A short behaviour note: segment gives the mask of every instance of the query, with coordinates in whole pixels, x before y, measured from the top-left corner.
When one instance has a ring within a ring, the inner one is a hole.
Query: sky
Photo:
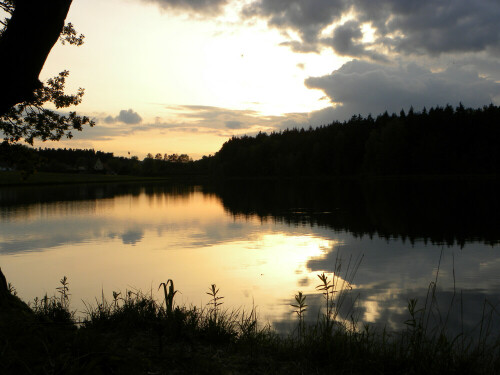
[[[56,45],[51,52],[40,77],[43,81],[66,69],[70,71],[66,90],[73,93],[80,87],[86,88],[83,102],[73,110],[96,119],[96,125],[76,134],[71,140],[35,144],[44,147],[93,148],[122,156],[137,155],[141,160],[148,153],[186,153],[195,159],[214,153],[232,136],[282,130],[287,128],[314,127],[348,119],[353,115],[377,115],[385,111],[398,113],[402,109],[464,104],[467,108],[500,103],[500,2],[495,0],[132,0],[74,0],[67,18],[86,37],[84,46]]]

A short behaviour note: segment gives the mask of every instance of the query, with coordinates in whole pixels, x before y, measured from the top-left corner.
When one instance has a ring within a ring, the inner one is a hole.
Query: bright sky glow
[[[284,40],[277,30],[269,30],[262,21],[252,25],[233,23],[228,19],[200,20],[161,11],[156,6],[135,1],[111,0],[106,2],[94,0],[75,0],[67,19],[75,25],[78,31],[85,34],[85,44],[79,47],[56,45],[51,53],[42,74],[44,80],[64,69],[71,70],[67,86],[69,92],[83,86],[86,91],[83,103],[78,106],[78,112],[94,116],[98,121],[96,128],[107,126],[101,120],[109,115],[115,116],[123,109],[132,109],[142,117],[142,124],[167,123],[175,125],[188,124],[192,130],[183,129],[178,131],[150,129],[132,134],[109,131],[105,139],[94,136],[99,130],[91,129],[71,140],[46,146],[93,147],[123,155],[130,151],[142,158],[147,152],[188,153],[196,157],[216,152],[229,137],[237,132],[214,133],[199,131],[195,120],[181,116],[172,108],[179,105],[208,106],[238,111],[254,110],[256,116],[279,116],[293,112],[305,113],[325,107],[322,92],[305,88],[304,81],[308,76],[325,74],[340,66],[343,60],[326,51],[320,55],[295,53],[280,44]],[[252,130],[268,130],[265,125]],[[130,125],[121,123],[122,130]]]
[[[80,114],[92,116],[97,122],[95,129],[86,129],[73,139],[45,145],[51,147],[95,148],[121,155],[134,154],[142,158],[148,153],[187,153],[195,159],[216,152],[230,136],[297,127],[316,126],[350,118],[354,114],[393,112],[412,106],[416,109],[446,104],[476,107],[493,103],[500,104],[500,67],[497,56],[500,45],[500,34],[495,33],[500,6],[488,0],[479,0],[473,10],[459,2],[445,0],[447,11],[437,11],[435,2],[425,0],[409,7],[406,0],[383,0],[375,6],[370,2],[351,3],[342,0],[288,1],[260,0],[205,0],[74,0],[67,19],[87,38],[81,47],[55,45],[40,77],[45,80],[65,69],[71,70],[67,88],[70,93],[83,86],[86,91],[83,103],[76,108]]]

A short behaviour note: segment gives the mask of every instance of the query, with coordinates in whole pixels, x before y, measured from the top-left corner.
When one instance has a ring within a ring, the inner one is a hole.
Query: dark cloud
[[[351,20],[338,27],[334,30],[332,43],[333,47],[338,54],[343,55],[352,55],[356,56],[363,52],[363,49],[358,42],[362,39],[363,35],[359,22]]]
[[[311,281],[308,277],[304,277],[304,278],[298,280],[298,286],[305,287],[310,285]]]
[[[117,136],[121,136],[130,134],[131,130],[119,125],[110,125],[99,123],[97,125],[91,128],[87,128],[80,132],[76,131],[73,132],[73,140],[110,140]]]
[[[164,9],[168,10],[172,10],[185,11],[201,15],[216,15],[222,12],[223,8],[228,2],[228,0],[141,0],[144,2],[153,3],[157,4]]]
[[[415,52],[437,54],[444,52],[480,51],[492,46],[498,46],[500,39],[500,31],[497,24],[500,16],[500,2],[490,0],[478,0],[473,3],[467,0],[443,0],[438,2],[431,0],[410,1],[406,0],[385,0],[377,2],[366,0],[354,0],[354,6],[361,20],[371,22],[376,29],[379,37],[387,44],[391,44],[396,50],[411,53]],[[386,39],[390,35],[398,35],[400,36]]]
[[[122,240],[123,244],[126,244],[135,245],[142,240],[144,236],[144,232],[141,230],[131,229],[133,230],[129,230],[121,235]]]
[[[363,34],[361,24],[355,20],[351,20],[335,28],[331,42],[329,39],[325,39],[324,44],[330,44],[338,55],[356,57],[367,57],[373,60],[386,61],[386,57],[368,49],[366,45],[362,42]]]
[[[244,7],[242,14],[245,18],[256,17],[267,20],[269,26],[285,31],[292,31],[299,35],[300,40],[292,39],[284,43],[297,52],[309,52],[318,51],[322,45],[330,45],[339,53],[351,56],[365,56],[371,58],[377,57],[361,50],[385,49],[394,52],[431,54],[435,55],[445,52],[462,52],[471,51],[475,52],[500,47],[500,30],[497,24],[500,17],[500,2],[493,0],[477,0],[472,3],[468,0],[442,0],[438,2],[431,0],[379,0],[257,0]],[[373,46],[359,43],[361,30],[353,23],[337,25],[333,33],[333,45],[329,44],[331,37],[322,36],[324,29],[352,13],[358,24],[366,23],[371,25],[375,32],[375,40]]]
[[[141,122],[142,120],[141,116],[137,113],[135,112],[131,109],[127,110],[121,110],[119,114],[116,119],[118,121],[128,124],[137,124]]]
[[[82,132],[73,132],[74,140],[109,140],[117,137],[130,136],[137,132],[144,132],[154,130],[165,132],[211,134],[226,138],[239,134],[256,134],[260,131],[270,131],[292,127],[299,127],[307,125],[307,113],[293,113],[280,116],[263,116],[260,112],[248,109],[238,110],[212,106],[194,105],[167,106],[169,117],[163,118],[157,117],[154,122],[131,123],[141,117],[133,111],[121,111],[120,115],[115,117],[100,113],[95,115],[97,125]],[[123,126],[123,122],[130,123],[131,126]]]
[[[242,122],[238,121],[226,121],[225,126],[230,129],[240,129],[242,126],[243,125]]]
[[[499,81],[500,75],[500,29],[497,25],[500,14],[500,1],[478,0],[473,5],[467,0],[418,1],[408,0],[336,0],[332,1],[282,0],[256,0],[243,8],[242,16],[265,19],[269,26],[279,29],[285,35],[292,35],[282,44],[297,52],[315,52],[328,45],[339,55],[354,57],[372,62],[351,61],[330,75],[308,79],[305,83],[308,88],[322,90],[330,99],[335,106],[310,113],[309,124],[314,125],[329,123],[335,119],[344,120],[355,114],[376,114],[386,111],[399,112],[401,108],[408,109],[412,104],[416,109],[445,104],[457,105],[461,101],[465,106],[477,107],[500,100]],[[366,39],[363,30],[366,25],[371,26],[373,35],[372,39]],[[397,66],[391,66],[386,63],[392,60],[400,61]],[[303,124],[288,120],[287,124],[299,127]],[[349,16],[347,21],[340,23],[341,18]],[[417,63],[408,63],[411,59]]]
[[[461,102],[466,106],[477,107],[491,103],[496,96],[500,95],[500,84],[490,79],[480,77],[476,72],[458,67],[452,67],[440,72],[434,72],[413,63],[394,67],[385,65],[354,60],[345,64],[341,68],[326,76],[309,78],[305,82],[307,87],[321,90],[328,96],[335,107],[311,114],[315,116],[323,117],[330,116],[330,122],[335,119],[344,120],[357,113],[365,115],[371,113],[375,115],[385,111],[392,112],[398,112],[403,108],[408,109],[411,105],[416,109],[446,104],[457,105]]]
[[[131,109],[127,110],[121,110],[118,116],[114,117],[108,115],[108,116],[103,119],[104,123],[111,124],[117,122],[122,122],[128,124],[137,124],[141,122],[142,120],[141,116],[136,112]]]
[[[242,13],[245,18],[256,17],[267,19],[269,25],[284,30],[291,29],[299,34],[301,41],[291,41],[290,46],[294,49],[301,50],[301,52],[310,52],[318,50],[318,37],[323,29],[334,22],[340,20],[341,16],[348,8],[348,4],[343,0],[257,0],[244,7]]]
[[[257,111],[248,109],[238,110],[212,106],[194,105],[181,105],[168,107],[170,111],[175,112],[177,116],[181,117],[185,123],[174,123],[167,121],[156,124],[162,127],[176,128],[189,126],[207,129],[222,130],[249,130],[256,127],[265,127],[272,128],[276,127],[276,123],[280,121],[281,117],[277,116],[273,117],[264,117]],[[223,134],[228,137],[232,134]]]
[[[500,66],[499,62],[500,54],[500,48],[497,56],[493,53],[489,56],[483,53],[465,54],[452,60],[452,63],[457,66],[472,68],[477,68],[484,75],[493,79],[499,80],[500,76]]]
[[[288,41],[280,43],[280,46],[289,47],[293,52],[302,53],[309,53],[313,52],[315,53],[319,52],[319,49],[317,44],[316,43],[312,44],[304,43],[300,41],[294,40],[290,41]]]
[[[209,120],[230,120],[236,116],[252,116],[258,113],[252,110],[234,110],[220,107],[199,105],[181,105],[177,106],[172,106],[167,108],[182,113],[183,117],[192,118],[201,118]]]

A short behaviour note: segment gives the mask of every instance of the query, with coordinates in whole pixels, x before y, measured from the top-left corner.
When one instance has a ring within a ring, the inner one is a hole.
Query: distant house
[[[94,172],[99,173],[114,174],[112,175],[117,174],[107,165],[106,165],[98,158],[95,163],[93,167]]]
[[[94,166],[94,170],[100,172],[104,171],[104,165],[100,159],[98,158],[95,163]]]
[[[10,166],[10,165],[6,163],[0,162],[0,171],[12,171],[15,169]]]

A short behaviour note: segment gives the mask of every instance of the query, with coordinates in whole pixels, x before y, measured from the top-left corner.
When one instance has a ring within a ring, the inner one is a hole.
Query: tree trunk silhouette
[[[33,92],[42,85],[38,77],[52,48],[57,41],[64,26],[66,17],[73,0],[16,0],[14,11],[6,29],[0,37],[0,115],[4,114],[13,106],[24,101],[28,101],[33,98]]]
[[[9,293],[8,286],[6,279],[0,267],[0,306],[3,305],[4,300],[6,300]]]

